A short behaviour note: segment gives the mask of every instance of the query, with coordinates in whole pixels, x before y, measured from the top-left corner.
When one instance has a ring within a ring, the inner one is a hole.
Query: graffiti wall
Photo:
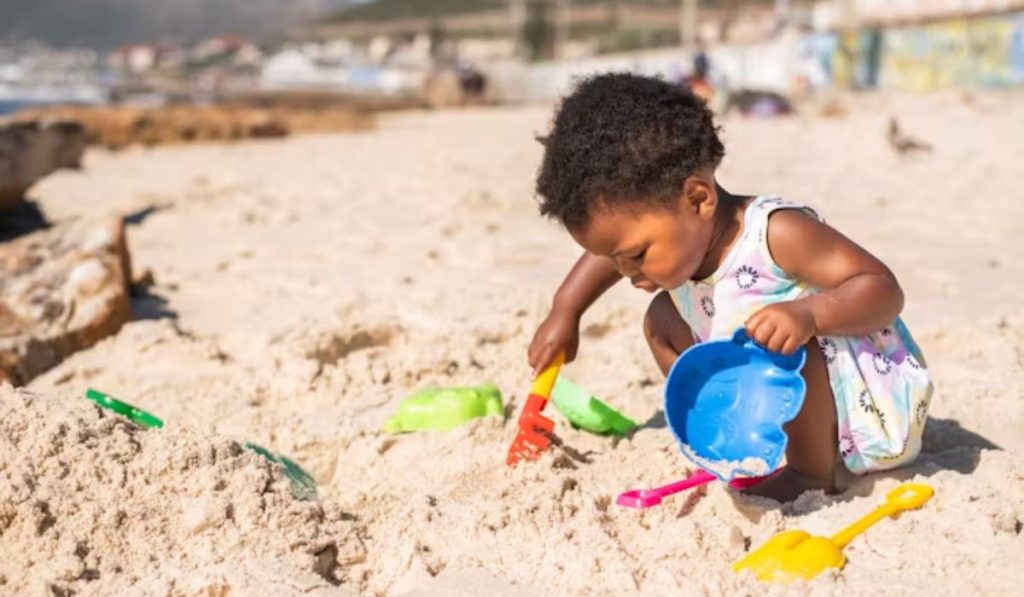
[[[879,82],[884,87],[917,91],[924,91],[955,87],[983,86],[994,87],[1024,84],[1024,13],[1007,16],[957,20],[922,26],[890,29],[883,31]]]

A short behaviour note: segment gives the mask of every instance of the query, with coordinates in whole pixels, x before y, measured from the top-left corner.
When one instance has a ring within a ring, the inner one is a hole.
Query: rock
[[[86,141],[85,131],[80,123],[64,120],[33,120],[0,124],[0,208],[15,206],[21,202],[26,191],[39,179],[61,168],[78,168],[80,164]]]
[[[159,108],[147,108],[128,106],[111,106],[89,107],[64,106],[25,111],[18,119],[54,118],[79,123],[84,130],[83,142],[111,149],[119,149],[136,144],[149,146],[175,143],[256,138],[274,138],[288,136],[290,129],[287,122],[266,110],[232,106],[175,105]]]
[[[23,385],[77,351],[91,346],[100,340],[117,332],[131,317],[130,289],[131,267],[126,242],[123,222],[118,219],[102,223],[69,223],[27,235],[0,246],[0,380]]]
[[[302,132],[366,131],[375,128],[377,112],[428,107],[423,100],[411,96],[387,97],[356,97],[331,93],[304,92],[243,94],[228,102],[209,105],[174,104],[160,107],[112,106],[53,106],[20,110],[13,119],[31,122],[42,120],[79,123],[84,130],[84,143],[114,150],[134,145],[149,146],[196,142],[226,141],[257,138],[279,138]]]

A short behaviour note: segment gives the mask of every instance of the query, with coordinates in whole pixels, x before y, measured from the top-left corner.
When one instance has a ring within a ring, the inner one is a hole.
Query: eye
[[[638,262],[642,262],[646,254],[647,254],[648,248],[644,248],[643,250],[636,254],[631,258],[634,261]]]

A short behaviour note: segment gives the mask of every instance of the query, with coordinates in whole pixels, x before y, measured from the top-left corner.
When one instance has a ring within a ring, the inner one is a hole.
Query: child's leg
[[[679,355],[693,344],[693,338],[692,333],[679,314],[668,292],[662,290],[651,302],[644,319],[644,333],[655,360],[662,373],[666,376]]]
[[[838,453],[837,419],[835,402],[822,352],[815,338],[807,344],[807,361],[802,373],[808,387],[804,404],[798,416],[784,427],[788,437],[786,456],[787,464],[778,474],[750,489],[749,493],[772,498],[782,502],[793,500],[805,491],[819,489],[829,493],[834,493],[843,489],[844,477],[848,475]]]

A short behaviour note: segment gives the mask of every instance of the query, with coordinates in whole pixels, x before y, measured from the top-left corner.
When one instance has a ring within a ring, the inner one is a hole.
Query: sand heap
[[[280,470],[234,441],[175,426],[148,431],[98,409],[84,399],[44,397],[4,386],[0,388],[0,554],[0,592],[7,594],[89,592],[116,594],[129,590],[150,593],[226,594],[230,591],[253,589],[291,593],[344,590],[345,566],[364,558],[361,542],[348,515],[331,506],[295,500]]]
[[[440,595],[474,588],[465,593],[587,595],[620,593],[700,595],[809,594],[1012,594],[1024,581],[1024,468],[1018,452],[984,447],[985,442],[949,420],[933,418],[925,438],[925,452],[912,467],[859,479],[854,488],[839,497],[810,492],[785,507],[713,484],[666,500],[663,505],[643,512],[622,508],[613,503],[617,494],[630,487],[651,487],[677,480],[690,468],[665,430],[654,425],[621,442],[573,430],[555,414],[565,447],[553,449],[540,460],[509,471],[500,461],[515,429],[494,419],[475,422],[445,434],[436,433],[377,440],[375,450],[368,450],[369,437],[351,444],[340,467],[352,472],[337,477],[358,478],[358,492],[336,480],[341,502],[367,525],[370,557],[355,567],[366,580],[359,588],[378,594],[399,594],[408,590]],[[921,510],[879,523],[844,549],[849,563],[842,572],[828,571],[812,581],[791,587],[767,586],[732,572],[728,566],[781,530],[794,528],[829,537],[881,503],[886,493],[907,479],[934,486],[937,495]]]

